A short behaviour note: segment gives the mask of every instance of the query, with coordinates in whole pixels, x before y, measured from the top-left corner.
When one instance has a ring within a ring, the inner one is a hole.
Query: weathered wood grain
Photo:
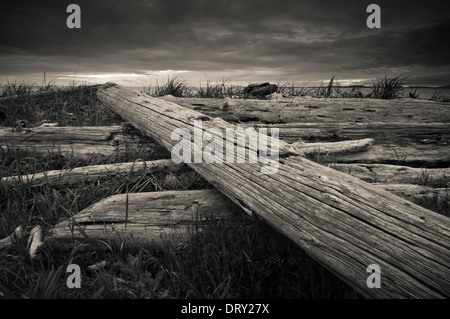
[[[106,155],[110,155],[127,147],[140,147],[153,152],[158,157],[164,156],[168,157],[169,155],[166,150],[157,144],[153,139],[140,136],[132,136],[128,134],[122,134],[122,126],[109,126],[103,127],[40,127],[27,129],[22,132],[17,132],[12,128],[0,127],[0,146],[6,150],[8,148],[19,148],[31,150],[42,153],[54,152],[57,151],[63,154],[67,152],[75,155],[82,156],[91,153]],[[368,138],[336,142],[314,143],[306,143],[300,142],[292,143],[294,147],[289,150],[295,155],[315,154],[337,154],[361,152],[370,149],[375,140]]]
[[[449,147],[441,146],[442,147],[421,145],[403,147],[399,147],[395,144],[389,144],[377,145],[375,144],[365,152],[346,154],[331,154],[322,160],[326,163],[356,163],[379,164],[392,164],[415,167],[440,168],[447,168],[450,164],[450,156]]]
[[[147,139],[144,144],[138,137],[122,133],[122,126],[104,126],[102,127],[43,127],[27,128],[20,132],[14,131],[14,129],[7,127],[0,128],[0,146],[3,150],[12,149],[21,149],[30,150],[39,153],[51,153],[55,152],[62,155],[71,154],[82,157],[92,153],[104,155],[109,155],[132,148],[143,148],[154,153],[156,157],[168,156],[168,152],[151,139]]]
[[[448,103],[417,99],[400,99],[386,100],[362,98],[350,98],[328,99],[308,97],[298,97],[279,100],[228,99],[181,98],[168,96],[160,98],[214,117],[219,117],[231,122],[257,122],[278,124],[283,123],[307,122],[324,123],[347,123],[351,122],[358,123],[387,122],[427,123],[431,122],[450,123],[450,115],[448,111]]]
[[[244,222],[241,209],[225,196],[215,189],[207,189],[192,191],[173,191],[145,193],[115,195],[92,205],[74,216],[59,223],[50,230],[46,240],[50,242],[55,241],[73,243],[73,241],[80,241],[99,244],[103,242],[121,244],[130,239],[127,244],[131,246],[145,244],[159,246],[161,239],[171,236],[183,236],[187,238],[191,235],[194,227],[198,232],[202,226],[202,221],[214,219],[220,219],[227,223]],[[402,184],[376,184],[380,187],[414,202],[430,198],[449,201],[446,189],[435,189],[425,186]],[[126,208],[128,204],[128,217]]]
[[[201,228],[203,223],[219,219],[224,219],[228,221],[243,222],[242,215],[238,214],[239,208],[217,190],[211,189],[207,190],[181,191],[173,191],[127,194],[115,195],[101,201],[85,209],[76,215],[59,223],[49,231],[45,241],[50,242],[54,241],[65,242],[81,241],[87,243],[101,244],[103,242],[119,244],[126,242],[131,245],[138,243],[159,246],[162,239],[168,239],[172,236],[186,236],[196,228]]]
[[[450,141],[450,123],[446,122],[429,122],[425,123],[412,121],[408,122],[395,122],[391,121],[381,122],[377,122],[371,121],[367,123],[353,122],[351,118],[346,122],[333,122],[327,123],[311,122],[267,124],[253,123],[252,126],[257,127],[265,127],[269,129],[273,127],[278,128],[280,133],[280,137],[287,142],[296,142],[299,138],[306,142],[325,141],[336,141],[358,139],[369,137],[374,138],[378,144],[389,143],[396,143],[400,147],[414,144],[437,145],[449,145]]]
[[[31,174],[16,176],[11,176],[0,178],[0,184],[13,185],[18,183],[30,186],[38,186],[47,185],[53,187],[59,187],[91,181],[103,179],[119,174],[127,174],[139,172],[147,174],[162,171],[170,171],[174,172],[183,169],[183,166],[174,164],[172,160],[156,160],[154,161],[140,161],[125,163],[102,165],[96,165],[81,167],[70,169],[55,170]]]
[[[450,191],[446,188],[434,188],[427,186],[418,185],[410,184],[382,184],[376,183],[377,186],[396,195],[411,201],[420,205],[422,203],[429,203],[433,202],[437,205],[445,205],[446,207],[450,207]]]
[[[401,298],[426,297],[441,298],[450,296],[450,219],[432,212],[381,189],[349,175],[318,164],[301,157],[293,159],[281,158],[277,174],[268,175],[260,174],[261,164],[235,164],[231,163],[189,164],[196,171],[246,212],[256,214],[270,225],[294,241],[310,255],[327,267],[364,296],[378,298]],[[213,127],[224,129],[233,125],[216,118],[212,118],[172,103],[160,100],[111,84],[106,84],[99,89],[98,96],[102,102],[143,132],[152,137],[169,150],[178,142],[170,139],[172,131],[177,128],[186,128],[193,134],[193,120],[202,118],[205,129]],[[366,282],[368,275],[366,268],[373,263],[379,265],[382,272],[381,289],[368,289]],[[435,120],[430,112],[426,117]],[[281,153],[282,158],[290,153]]]
[[[435,169],[415,168],[406,166],[382,164],[344,164],[334,163],[329,165],[332,168],[351,175],[370,183],[403,184],[420,184],[433,187],[450,188],[450,168],[439,168]]]

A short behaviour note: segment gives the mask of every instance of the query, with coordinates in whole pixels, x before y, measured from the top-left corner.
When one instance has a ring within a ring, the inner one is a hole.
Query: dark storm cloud
[[[269,68],[284,70],[287,74],[298,72],[332,72],[386,68],[417,67],[449,67],[450,46],[447,39],[450,29],[446,1],[364,1],[239,0],[174,0],[60,1],[17,1],[3,4],[0,13],[0,72],[5,74],[48,71],[61,72],[81,71],[88,72],[121,72],[141,70],[170,69],[207,71],[220,69]],[[382,9],[382,29],[371,30],[366,28],[366,6],[373,2],[379,4]],[[74,2],[80,5],[82,13],[82,29],[72,31],[66,27],[66,6]]]

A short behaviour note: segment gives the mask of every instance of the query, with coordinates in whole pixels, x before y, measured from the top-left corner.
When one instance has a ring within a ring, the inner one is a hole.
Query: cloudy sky
[[[26,1],[2,1],[0,12],[0,81],[28,81],[41,83],[45,71],[47,80],[55,80],[59,85],[78,80],[97,83],[112,81],[125,85],[142,86],[174,76],[184,79],[195,85],[207,80],[216,81],[228,80],[241,83],[268,81],[275,83],[282,81],[294,82],[300,86],[329,80],[334,74],[341,84],[352,83],[371,84],[371,79],[388,75],[407,75],[412,85],[450,85],[450,20],[448,0],[407,1],[353,0],[174,0],[82,0]],[[381,6],[381,29],[370,29],[366,27],[367,7],[371,2]],[[81,29],[68,29],[66,8],[71,2],[81,6]]]

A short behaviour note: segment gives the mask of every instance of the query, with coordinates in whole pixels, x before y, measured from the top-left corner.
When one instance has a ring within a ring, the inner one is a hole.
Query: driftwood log
[[[291,159],[285,145],[280,143],[280,163],[277,174],[265,175],[260,172],[261,164],[237,163],[187,164],[196,171],[247,213],[256,214],[274,228],[294,241],[310,255],[328,268],[364,296],[379,298],[429,297],[440,298],[450,297],[450,219],[411,203],[380,188],[343,173],[318,164],[301,157]],[[193,135],[194,129],[193,120],[203,120],[203,128],[233,128],[231,124],[162,100],[157,99],[111,84],[106,84],[97,91],[99,99],[141,131],[152,137],[169,150],[178,142],[171,139],[172,132],[177,128],[185,128]],[[379,265],[382,277],[380,290],[368,288],[366,269],[373,264]],[[196,151],[193,144],[191,150]]]
[[[254,122],[278,124],[283,123],[373,123],[392,122],[415,123],[450,123],[450,115],[448,111],[448,103],[414,99],[401,99],[387,100],[360,98],[343,98],[328,100],[321,98],[301,97],[289,98],[282,100],[227,99],[181,98],[169,96],[159,98],[214,117],[219,117],[230,122]]]
[[[441,168],[445,168],[449,167],[450,161],[450,152],[448,152],[449,147],[443,147],[420,145],[400,147],[396,144],[388,144],[378,145],[374,144],[370,149],[365,152],[357,154],[330,154],[322,161],[325,163],[358,163],[403,165],[415,167]]]
[[[335,163],[328,165],[334,169],[349,174],[367,182],[372,183],[401,184],[419,184],[433,187],[450,188],[450,168],[439,168],[435,169],[415,168],[406,166],[379,164],[344,164]]]
[[[411,201],[420,205],[424,203],[428,203],[433,202],[437,205],[445,205],[449,208],[450,200],[450,191],[446,188],[434,188],[426,186],[410,184],[382,184],[376,183],[377,186],[396,195]]]
[[[110,155],[116,152],[139,147],[152,152],[157,157],[166,157],[170,154],[151,139],[146,139],[145,143],[139,137],[122,133],[122,126],[105,126],[103,127],[44,127],[26,128],[19,132],[15,131],[14,128],[6,127],[0,128],[0,147],[5,151],[8,149],[24,149],[34,151],[38,153],[54,153],[62,155],[71,154],[82,157],[91,154]]]
[[[112,243],[120,245],[126,242],[130,245],[134,243],[160,246],[160,239],[170,239],[170,236],[184,236],[188,238],[194,228],[198,231],[204,220],[221,219],[228,223],[242,221],[242,210],[229,199],[214,189],[191,191],[172,191],[115,195],[94,204],[74,216],[59,223],[49,231],[46,242],[52,241],[73,243],[75,241],[89,242],[95,244]],[[445,189],[435,189],[419,185],[397,184],[379,184],[380,187],[393,193],[413,201],[434,199],[449,200]]]
[[[150,138],[144,138],[138,135],[122,134],[123,127],[119,126],[107,126],[103,127],[40,127],[27,129],[21,132],[17,132],[10,128],[0,128],[0,146],[5,149],[10,148],[19,148],[33,150],[40,153],[56,152],[64,154],[68,152],[75,155],[82,156],[91,153],[106,155],[110,155],[117,151],[125,150],[128,147],[139,147],[152,152],[155,157],[168,157],[169,155],[167,151]],[[297,155],[336,154],[343,154],[367,151],[375,141],[369,137],[364,139],[335,142],[315,143],[308,143],[298,142],[292,143],[295,147],[291,151]]]
[[[369,136],[375,139],[379,144],[388,143],[396,143],[400,147],[403,145],[422,144],[429,145],[445,145],[450,138],[450,128],[448,122],[429,122],[425,123],[417,122],[393,122],[390,118],[390,122],[378,122],[370,121],[369,123],[359,122],[313,122],[309,118],[307,122],[291,123],[264,124],[256,123],[251,125],[255,127],[278,128],[280,133],[280,138],[288,142],[294,142],[301,138],[303,141],[336,141],[354,139],[360,139]]]
[[[181,191],[171,191],[114,195],[91,206],[69,219],[63,221],[50,230],[45,240],[49,242],[55,241],[64,242],[80,241],[101,246],[105,243],[112,244],[133,243],[137,242],[159,246],[162,239],[169,239],[173,236],[185,236],[193,231],[194,227],[202,227],[202,222],[224,218],[228,221],[243,222],[242,215],[236,213],[241,210],[227,198],[215,189],[207,190]]]
[[[128,174],[138,172],[144,172],[148,174],[161,171],[168,171],[175,172],[183,169],[183,166],[174,164],[172,160],[156,160],[154,161],[137,161],[133,162],[103,165],[96,165],[81,167],[70,169],[55,170],[25,175],[4,177],[0,179],[0,183],[11,185],[18,184],[26,184],[29,186],[38,186],[47,185],[53,187],[59,187],[91,181],[107,178],[113,175],[122,174]]]

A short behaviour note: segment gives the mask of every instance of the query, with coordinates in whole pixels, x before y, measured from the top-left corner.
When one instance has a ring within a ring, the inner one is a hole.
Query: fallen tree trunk
[[[295,142],[300,138],[305,141],[338,141],[352,139],[361,139],[369,136],[377,141],[378,144],[391,143],[395,143],[401,146],[418,144],[433,145],[445,145],[450,138],[450,127],[449,123],[439,122],[428,123],[414,122],[377,122],[371,121],[367,123],[355,122],[347,122],[343,123],[337,122],[327,123],[313,122],[309,122],[278,124],[262,124],[256,123],[251,125],[258,128],[262,127],[269,128],[278,128],[280,133],[280,138],[288,142]]]
[[[293,146],[302,151],[304,155],[309,155],[324,154],[328,155],[335,154],[352,154],[367,151],[373,146],[374,140],[370,138],[359,140],[354,140],[339,142],[317,143],[308,143],[300,142],[292,143]]]
[[[126,242],[129,245],[143,244],[160,246],[160,239],[167,239],[171,236],[189,236],[194,228],[201,231],[202,221],[221,219],[229,223],[242,221],[242,210],[229,199],[218,191],[214,189],[192,191],[173,191],[114,195],[85,209],[71,218],[60,222],[50,230],[45,240],[47,242],[55,241],[73,243],[73,241],[81,241],[97,244],[106,243],[120,245]],[[448,196],[445,189],[433,189],[425,186],[400,184],[388,185],[381,184],[380,187],[393,193],[413,201],[435,199],[448,201]],[[128,202],[128,217],[126,214]]]
[[[45,240],[47,242],[57,241],[64,242],[82,241],[86,243],[97,244],[101,246],[105,242],[109,244],[136,243],[145,243],[151,245],[159,246],[164,239],[169,239],[173,236],[184,236],[190,233],[196,228],[201,228],[204,223],[212,220],[223,219],[230,221],[242,221],[242,215],[238,214],[239,208],[223,195],[215,189],[207,190],[181,191],[172,191],[115,195],[101,201],[85,209],[73,217],[58,224],[50,230]]]
[[[69,169],[55,170],[32,174],[17,176],[12,176],[1,178],[0,183],[9,185],[13,185],[18,183],[22,184],[26,184],[30,186],[38,186],[47,185],[53,187],[67,186],[73,184],[107,178],[110,176],[118,174],[128,174],[142,171],[148,174],[165,170],[174,171],[182,170],[183,166],[174,164],[172,160],[156,160],[154,161],[140,161],[125,163],[102,165],[96,165]]]
[[[330,100],[308,97],[299,97],[282,100],[227,99],[181,98],[170,96],[164,96],[160,98],[208,115],[214,117],[219,117],[230,122],[254,122],[279,124],[280,123],[312,122],[321,123],[362,123],[385,122],[388,118],[390,122],[417,123],[430,123],[434,122],[445,123],[450,123],[450,115],[448,111],[448,103],[425,100],[403,99],[384,100],[380,99],[356,98],[341,98]]]
[[[110,155],[127,147],[142,147],[148,150],[152,150],[157,157],[164,156],[168,156],[167,151],[157,144],[150,138],[143,138],[139,136],[130,136],[121,133],[123,127],[119,126],[108,126],[104,127],[40,127],[28,129],[24,132],[16,132],[11,130],[11,128],[0,128],[0,146],[6,149],[9,147],[16,148],[30,149],[40,153],[46,153],[54,151],[65,152],[69,152],[79,156],[91,153],[106,155]],[[370,138],[365,138],[360,140],[354,140],[337,142],[319,143],[308,143],[298,142],[292,144],[296,147],[291,150],[294,154],[300,155],[311,154],[340,154],[360,152],[368,150],[375,141]]]
[[[331,154],[322,160],[325,163],[356,163],[379,164],[393,164],[405,166],[435,168],[447,168],[450,164],[450,154],[448,151],[448,146],[434,146],[432,147],[423,145],[421,146],[417,145],[413,146],[400,147],[395,144],[387,144],[379,145],[375,144],[365,152],[348,154]]]
[[[450,188],[450,168],[439,168],[435,169],[415,168],[404,166],[381,164],[343,164],[335,163],[328,165],[334,169],[349,174],[367,182],[372,183],[401,184],[417,184],[426,185],[432,187]]]
[[[157,157],[168,157],[167,151],[150,139],[143,141],[136,137],[122,133],[122,126],[106,126],[104,127],[38,127],[25,129],[20,132],[15,131],[11,128],[4,127],[0,129],[0,147],[5,151],[8,149],[21,149],[30,150],[39,153],[55,153],[63,155],[70,154],[83,157],[92,153],[104,155],[111,155],[117,152],[125,151],[131,148],[136,148],[141,147],[148,151],[150,151]]]
[[[426,297],[442,298],[450,296],[450,219],[418,206],[358,179],[300,157],[289,159],[289,149],[280,141],[280,163],[276,174],[268,175],[261,174],[262,163],[233,163],[187,164],[249,214],[255,213],[273,227],[294,241],[310,255],[328,268],[364,296],[383,298]],[[113,84],[106,84],[97,91],[99,99],[141,131],[152,137],[169,150],[179,142],[171,139],[172,132],[178,128],[186,128],[192,135],[194,131],[194,120],[203,120],[203,129],[217,128],[223,131],[227,128],[234,128],[231,124],[179,106],[125,89]],[[374,263],[380,267],[382,276],[381,289],[368,289],[366,269]],[[197,151],[191,142],[191,150]]]
[[[450,198],[450,191],[446,188],[434,188],[420,185],[402,184],[380,184],[376,183],[376,185],[385,190],[403,198],[410,200],[410,201],[418,204],[429,203],[433,202],[436,206],[443,205],[449,208]]]

